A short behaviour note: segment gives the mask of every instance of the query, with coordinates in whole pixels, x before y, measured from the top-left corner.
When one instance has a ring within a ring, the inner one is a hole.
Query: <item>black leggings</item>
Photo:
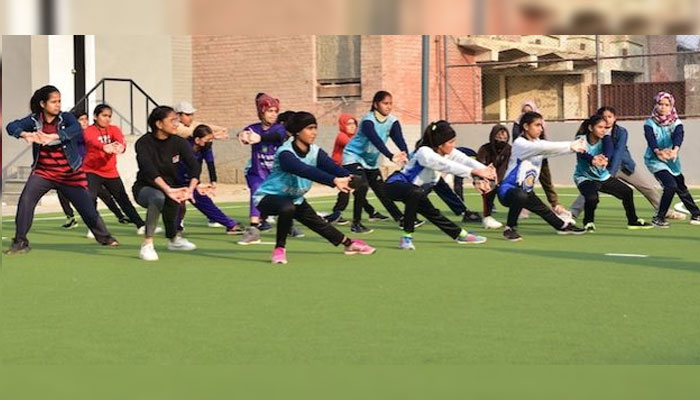
[[[500,200],[503,205],[509,208],[507,222],[507,226],[513,228],[517,227],[519,215],[523,208],[528,210],[538,215],[542,218],[554,228],[560,230],[565,226],[565,222],[558,217],[549,207],[545,205],[537,195],[533,192],[526,192],[521,188],[517,187],[509,190],[506,193]]]
[[[584,181],[578,185],[579,191],[585,197],[584,214],[584,224],[594,222],[595,216],[595,211],[599,202],[599,198],[598,191],[612,195],[617,198],[621,199],[626,212],[628,224],[634,224],[638,219],[635,209],[633,198],[633,190],[628,186],[617,178],[612,177],[604,181],[598,181],[588,180]]]
[[[90,195],[96,207],[97,203],[97,199],[100,189],[104,187],[116,201],[130,220],[139,228],[145,225],[143,220],[135,209],[128,196],[122,181],[119,177],[115,178],[105,178],[93,173],[87,173],[88,185]]]
[[[96,210],[87,190],[83,187],[60,184],[42,177],[33,173],[27,181],[20,197],[16,214],[16,223],[15,242],[28,242],[27,235],[33,222],[35,209],[40,199],[48,192],[53,189],[64,195],[73,204],[85,223],[94,235],[96,240],[101,244],[106,245],[114,240],[99,214]]]
[[[405,182],[393,182],[386,185],[387,196],[392,200],[404,202],[405,206],[403,225],[404,232],[409,233],[414,232],[416,215],[419,213],[448,235],[454,239],[458,237],[462,229],[444,216],[430,201],[426,192],[418,186]]]
[[[111,212],[120,220],[124,218],[124,215],[121,210],[117,205],[111,195],[103,185],[97,193],[97,197],[101,199]],[[59,191],[57,191],[59,201],[65,215],[69,218],[74,218],[74,212],[68,199]]]
[[[669,209],[673,198],[676,193],[678,196],[692,216],[700,215],[700,210],[694,201],[685,183],[683,175],[674,176],[669,171],[663,170],[654,174],[657,179],[663,187],[663,192],[657,213],[658,216],[665,216]]]
[[[353,220],[355,222],[361,222],[362,210],[367,201],[366,196],[369,188],[372,188],[377,197],[396,222],[402,219],[403,215],[396,205],[389,199],[385,191],[385,183],[380,173],[379,169],[366,169],[357,163],[342,166],[354,175],[355,182]]]
[[[266,195],[260,201],[257,206],[258,210],[266,215],[277,215],[276,247],[285,247],[287,236],[291,228],[294,218],[298,221],[323,237],[336,246],[342,243],[345,235],[330,224],[323,218],[317,215],[315,211],[305,199],[301,204],[295,205],[290,197],[272,195]]]
[[[333,208],[333,212],[340,212],[344,211],[347,207],[349,202],[350,194],[345,192],[340,191],[342,192],[338,192],[337,199],[335,204]],[[365,201],[363,208],[365,212],[369,215],[373,215],[376,211],[374,207],[368,202],[370,201]]]

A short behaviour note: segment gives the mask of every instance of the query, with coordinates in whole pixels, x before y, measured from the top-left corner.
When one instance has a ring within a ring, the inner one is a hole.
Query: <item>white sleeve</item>
[[[542,155],[543,156],[553,156],[567,154],[572,152],[570,147],[572,143],[568,141],[556,142],[546,140],[530,141],[524,138],[520,137],[513,143],[513,153],[517,155],[518,158],[523,159],[527,159],[531,157]]]
[[[453,161],[445,157],[440,156],[427,146],[423,146],[416,151],[415,156],[418,163],[424,167],[437,171],[451,174],[462,177],[470,177],[473,167]]]
[[[471,157],[470,157],[458,150],[454,149],[448,156],[447,154],[447,159],[469,167],[472,169],[479,169],[486,168],[486,166],[480,162]]]

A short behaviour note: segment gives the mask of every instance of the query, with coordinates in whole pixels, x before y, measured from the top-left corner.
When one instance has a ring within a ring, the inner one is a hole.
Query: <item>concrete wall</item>
[[[2,36],[3,52],[2,119],[2,164],[3,168],[19,154],[28,147],[24,141],[15,139],[6,134],[6,127],[7,123],[29,114],[29,100],[33,91],[32,71],[29,67],[32,51],[32,38],[28,36]],[[31,150],[22,157],[19,165],[27,165],[31,163]]]

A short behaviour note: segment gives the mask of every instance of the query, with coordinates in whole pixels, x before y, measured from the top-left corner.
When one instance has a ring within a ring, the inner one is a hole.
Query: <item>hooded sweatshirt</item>
[[[497,171],[498,182],[501,182],[504,178],[511,152],[511,146],[508,142],[510,141],[510,135],[506,127],[502,125],[497,125],[491,132],[489,138],[489,142],[480,147],[477,154],[477,160],[485,165],[493,164]],[[495,141],[496,134],[503,128],[508,136],[505,142]]]
[[[351,140],[355,133],[351,134],[347,132],[347,125],[349,121],[353,120],[357,125],[357,119],[351,115],[346,113],[340,115],[338,122],[339,126],[339,131],[336,137],[332,154],[332,158],[335,163],[342,166],[343,156],[343,151],[348,142]]]

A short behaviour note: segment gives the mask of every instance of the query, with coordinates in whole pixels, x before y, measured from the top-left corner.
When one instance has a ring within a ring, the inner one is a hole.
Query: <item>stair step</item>
[[[14,192],[21,193],[21,192],[24,187],[26,183],[26,180],[20,179],[6,179],[4,187],[5,193],[10,193]]]

